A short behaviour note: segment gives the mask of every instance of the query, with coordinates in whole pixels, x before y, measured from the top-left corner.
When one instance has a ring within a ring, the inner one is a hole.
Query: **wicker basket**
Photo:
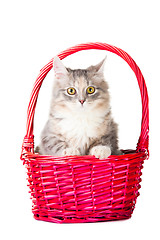
[[[23,142],[21,158],[27,169],[29,186],[33,205],[32,210],[35,219],[59,223],[92,222],[123,219],[130,218],[135,206],[136,200],[139,195],[140,184],[141,180],[141,170],[143,166],[144,160],[148,158],[148,142],[149,124],[148,101],[148,95],[144,79],[140,70],[132,58],[127,53],[120,49],[104,43],[89,43],[78,45],[64,51],[58,55],[61,60],[76,52],[83,50],[95,49],[100,50],[106,50],[116,54],[126,61],[136,75],[141,94],[142,104],[142,116],[141,131],[136,150],[124,150],[124,155],[118,156],[111,156],[104,160],[97,159],[93,156],[77,156],[59,157],[39,155],[34,153],[33,121],[38,94],[42,83],[47,74],[53,66],[53,59],[41,70],[34,86],[28,108],[27,125],[27,131]]]

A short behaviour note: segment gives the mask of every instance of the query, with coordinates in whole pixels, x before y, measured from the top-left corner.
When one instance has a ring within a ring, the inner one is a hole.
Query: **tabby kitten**
[[[77,69],[73,70],[64,66],[59,58],[55,56],[53,66],[55,75],[53,91],[51,104],[49,118],[41,134],[41,142],[38,148],[37,147],[39,153],[45,155],[63,156],[76,155],[94,155],[96,158],[103,159],[107,158],[111,154],[117,155],[121,154],[118,148],[117,131],[117,125],[112,118],[109,98],[108,85],[104,78],[103,72],[105,59],[95,66],[91,66],[86,69]]]

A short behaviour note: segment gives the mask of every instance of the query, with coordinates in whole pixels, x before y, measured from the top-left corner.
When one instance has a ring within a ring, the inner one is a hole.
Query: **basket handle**
[[[70,55],[79,51],[84,50],[96,49],[99,50],[106,50],[116,54],[126,61],[131,68],[135,74],[138,82],[141,95],[142,105],[142,112],[141,131],[139,139],[137,145],[137,151],[144,151],[148,153],[149,130],[149,114],[148,99],[148,95],[146,86],[144,78],[139,68],[133,59],[124,51],[114,46],[109,45],[105,43],[101,43],[97,42],[98,43],[91,43],[81,44],[70,48],[62,52],[58,55],[61,60]],[[39,74],[36,80],[32,91],[30,100],[27,113],[27,130],[26,135],[24,139],[22,147],[22,151],[23,153],[27,151],[32,152],[34,152],[33,127],[34,115],[39,91],[43,81],[49,71],[52,69],[53,65],[53,59],[51,59],[51,61],[41,69]]]

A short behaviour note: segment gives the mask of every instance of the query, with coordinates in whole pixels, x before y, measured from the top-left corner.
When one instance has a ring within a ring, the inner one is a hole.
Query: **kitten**
[[[61,156],[78,155],[93,155],[100,159],[106,159],[110,154],[117,155],[122,154],[118,148],[117,129],[117,125],[113,120],[111,114],[110,102],[109,99],[108,85],[104,78],[103,72],[105,59],[95,66],[91,66],[86,69],[78,69],[74,70],[65,67],[59,58],[55,56],[53,66],[55,73],[54,85],[50,110],[49,118],[45,126],[41,135],[41,142],[38,148],[37,147],[39,153],[45,155]]]

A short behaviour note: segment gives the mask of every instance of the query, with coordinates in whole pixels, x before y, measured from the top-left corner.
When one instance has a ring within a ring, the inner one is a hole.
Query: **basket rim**
[[[90,155],[76,156],[59,156],[45,155],[41,155],[37,153],[27,152],[24,153],[21,158],[24,162],[32,162],[48,164],[76,164],[80,165],[83,164],[108,164],[127,164],[133,162],[137,162],[137,159],[139,162],[139,159],[144,160],[146,160],[148,157],[148,151],[136,152],[136,150],[123,150],[124,154],[120,155],[111,155],[106,159],[100,159]]]

